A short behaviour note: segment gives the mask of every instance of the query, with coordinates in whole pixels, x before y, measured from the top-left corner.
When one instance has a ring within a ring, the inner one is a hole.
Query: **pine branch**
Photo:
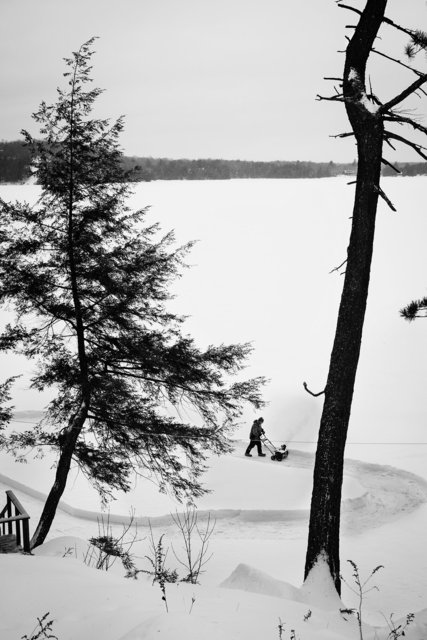
[[[407,44],[405,50],[405,54],[411,59],[415,57],[420,51],[427,51],[427,35],[424,31],[416,29],[411,36],[411,42]]]
[[[194,397],[200,396],[205,403],[205,398],[209,398],[209,401],[223,407],[227,406],[230,408],[232,403],[238,400],[235,392],[236,384],[229,388],[221,388],[213,389],[205,388],[203,389],[183,384],[172,380],[156,378],[141,374],[130,373],[128,369],[125,373],[120,369],[115,369],[109,368],[106,373],[112,372],[117,374],[121,374],[127,377],[136,379],[163,387],[169,393],[174,394],[178,391],[182,392],[181,399],[187,398],[194,404],[198,403]],[[261,377],[251,380],[247,380],[247,393],[242,393],[243,385],[238,386],[240,395],[243,400],[244,396],[249,403],[251,400],[250,396],[254,399],[251,393],[251,385],[263,384]],[[259,406],[262,406],[262,401]]]
[[[422,299],[413,301],[405,307],[400,310],[400,315],[405,319],[409,321],[413,321],[417,318],[426,318],[427,314],[419,315],[419,311],[427,311],[427,296]]]
[[[144,373],[134,373],[141,370],[139,367],[121,367],[108,365],[105,373],[109,373],[118,374],[127,377],[137,379],[141,381],[163,386],[169,388],[179,389],[188,393],[212,396],[227,395],[223,390],[199,389],[190,387],[174,382],[168,381],[166,377],[165,379],[151,377],[143,374]]]

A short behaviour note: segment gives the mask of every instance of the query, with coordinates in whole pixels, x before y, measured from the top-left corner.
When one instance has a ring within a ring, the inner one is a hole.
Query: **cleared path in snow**
[[[210,512],[217,520],[216,537],[251,537],[260,533],[259,527],[267,537],[305,534],[308,519],[314,458],[313,454],[291,449],[289,457],[280,463],[271,461],[269,457],[248,459],[243,456],[244,445],[237,442],[234,454],[211,459],[211,466],[205,477],[205,485],[213,491],[197,502],[201,520]],[[361,532],[389,522],[413,511],[427,500],[427,481],[419,476],[395,467],[346,459],[344,477],[342,530],[347,533]],[[154,483],[141,480],[131,493],[120,495],[110,506],[110,523],[121,523],[127,519],[131,508],[135,509],[136,521],[143,526],[150,520],[153,527],[169,527],[172,523],[170,514],[183,509],[171,496],[159,495]],[[53,535],[84,535],[89,523],[84,524],[83,520],[97,522],[101,509],[98,496],[79,478],[69,487],[65,501],[61,503],[52,531]],[[0,475],[0,492],[10,488],[15,489],[31,516],[34,525],[40,513],[45,492],[37,490],[37,481],[29,482],[40,462],[36,460],[34,464],[7,466],[8,475]]]

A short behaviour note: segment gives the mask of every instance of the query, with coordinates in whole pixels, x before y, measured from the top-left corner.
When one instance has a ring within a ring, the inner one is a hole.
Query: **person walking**
[[[253,422],[250,433],[250,442],[245,452],[245,456],[252,457],[251,451],[256,445],[258,453],[258,456],[263,457],[267,455],[262,452],[261,437],[265,432],[262,426],[264,420],[261,416]]]

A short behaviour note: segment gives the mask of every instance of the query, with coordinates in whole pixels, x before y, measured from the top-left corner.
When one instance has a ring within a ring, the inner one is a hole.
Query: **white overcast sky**
[[[56,87],[62,83],[63,59],[91,36],[98,36],[93,72],[94,84],[106,90],[99,102],[98,114],[103,117],[126,116],[126,128],[121,140],[125,153],[139,156],[276,160],[352,161],[356,155],[352,140],[336,140],[329,136],[349,129],[342,104],[316,101],[316,94],[329,95],[333,86],[322,77],[341,75],[344,58],[337,50],[345,48],[346,24],[354,24],[356,15],[339,8],[333,0],[0,0],[0,72],[1,102],[0,139],[17,139],[22,128],[38,134],[30,115],[42,100],[54,101]],[[388,99],[414,80],[413,74],[400,75],[398,67],[387,63],[372,69],[372,87],[381,99]],[[390,0],[387,15],[409,27],[427,29],[427,8],[425,0]],[[403,57],[404,40],[385,26],[378,47],[393,55]],[[394,156],[395,160],[419,160],[418,156],[402,149]],[[418,100],[421,121],[426,111],[426,101]],[[349,0],[356,7],[363,8],[364,0]],[[427,68],[426,60],[421,58],[417,66]]]

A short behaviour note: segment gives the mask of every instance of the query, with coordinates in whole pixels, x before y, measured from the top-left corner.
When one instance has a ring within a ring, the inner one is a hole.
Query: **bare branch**
[[[347,260],[347,257],[343,262],[336,267],[332,269],[329,273],[330,274],[334,272],[339,270],[340,268],[346,264]]]
[[[407,124],[411,125],[414,129],[422,132],[427,135],[427,127],[420,124],[411,118],[402,115],[393,113],[384,117],[384,121],[395,122],[401,124]]]
[[[414,31],[403,27],[395,23],[390,19],[384,16],[382,22],[387,24],[411,37],[414,33]],[[338,7],[347,9],[356,13],[360,16],[362,15],[362,11],[351,6],[341,3],[337,3]]]
[[[389,138],[396,140],[414,149],[423,159],[427,160],[427,155],[423,152],[427,150],[427,148],[408,140],[400,135],[387,131],[384,132],[385,139],[390,145],[394,150],[394,148],[389,141]]]
[[[372,48],[372,52],[393,62],[404,67],[405,68],[411,71],[420,77],[424,75],[424,73],[415,69],[409,65],[404,63],[398,59],[395,58],[383,53],[378,50],[374,48]]]
[[[341,77],[342,78],[336,77],[325,77],[322,79],[327,80],[335,81],[342,82],[343,82],[343,78]]]
[[[371,78],[369,75],[369,83],[370,91],[370,95],[373,96],[373,92]]]
[[[407,88],[394,98],[380,107],[379,110],[380,113],[385,113],[395,106],[400,103],[412,94],[424,84],[427,80],[427,74],[423,74],[425,75],[421,76]]]
[[[396,147],[393,145],[391,143],[387,138],[388,137],[384,136],[384,141],[394,150],[392,151],[396,151]]]
[[[338,94],[334,96],[328,97],[322,96],[318,94],[316,95],[316,99],[320,101],[322,100],[335,101],[344,102],[344,97],[343,99],[342,94]]]
[[[322,392],[316,393],[312,392],[308,387],[306,382],[303,382],[303,386],[306,391],[311,395],[315,397],[317,397],[321,395],[325,394],[325,390],[321,391]]]
[[[355,135],[354,132],[345,132],[347,133],[343,133],[334,135],[330,135],[329,137],[336,138],[343,138],[353,136]]]
[[[385,158],[381,158],[381,162],[386,165],[393,169],[395,172],[401,174],[402,172],[395,166],[387,160]]]
[[[402,32],[411,37],[412,37],[415,32],[414,31],[414,30],[402,27],[390,19],[384,16],[383,21],[383,22]]]
[[[362,15],[362,11],[355,8],[351,6],[340,3],[337,3],[338,7],[347,9],[356,13],[360,16]]]
[[[387,196],[380,186],[376,186],[375,184],[375,188],[378,193],[384,200],[391,209],[392,210],[395,212],[397,211],[393,204]]]

